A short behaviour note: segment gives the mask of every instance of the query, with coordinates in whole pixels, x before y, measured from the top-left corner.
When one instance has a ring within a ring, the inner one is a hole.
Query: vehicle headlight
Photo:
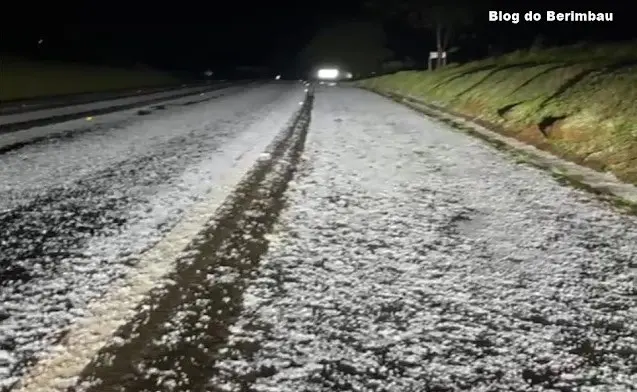
[[[319,79],[323,79],[332,80],[338,78],[339,74],[340,73],[338,69],[332,68],[326,68],[322,69],[318,69],[317,75]]]

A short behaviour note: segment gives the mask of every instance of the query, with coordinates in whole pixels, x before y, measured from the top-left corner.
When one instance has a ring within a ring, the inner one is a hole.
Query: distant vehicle
[[[340,77],[340,73],[339,69],[335,68],[322,68],[317,71],[317,76],[319,80],[336,80]]]
[[[350,79],[353,77],[352,73],[340,69],[336,67],[325,67],[323,68],[319,68],[316,72],[314,79],[318,80],[320,85],[328,85],[332,86],[336,85],[340,81]]]

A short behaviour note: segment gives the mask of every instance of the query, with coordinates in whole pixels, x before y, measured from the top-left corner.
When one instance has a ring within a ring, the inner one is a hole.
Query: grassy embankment
[[[6,101],[56,95],[105,91],[140,87],[170,85],[181,83],[177,78],[169,74],[153,70],[125,69],[91,66],[81,64],[54,62],[37,62],[19,58],[6,56],[0,56],[0,101]]]
[[[391,91],[420,98],[425,102],[437,105],[456,113],[471,117],[497,131],[534,145],[557,155],[598,170],[611,172],[624,181],[637,184],[637,42],[608,45],[578,45],[553,49],[519,51],[498,57],[461,65],[453,65],[434,72],[409,71],[358,81],[359,86],[382,92]]]

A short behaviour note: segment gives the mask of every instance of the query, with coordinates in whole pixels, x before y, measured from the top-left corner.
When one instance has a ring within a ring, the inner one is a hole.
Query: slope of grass
[[[131,88],[177,84],[181,81],[169,74],[149,69],[125,69],[91,66],[71,63],[51,62],[37,62],[19,58],[6,56],[0,56],[0,101],[6,101],[47,96],[91,92],[96,92]]]
[[[392,91],[404,95],[410,95],[461,114],[469,115],[501,132],[532,144],[566,158],[600,170],[610,171],[623,180],[637,184],[637,41],[607,45],[580,45],[542,50],[519,51],[499,57],[461,65],[453,65],[437,71],[409,71],[358,81],[357,86],[384,92]]]

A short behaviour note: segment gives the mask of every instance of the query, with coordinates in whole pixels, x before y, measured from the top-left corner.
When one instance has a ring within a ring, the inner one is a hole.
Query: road
[[[102,126],[59,139],[44,140],[0,155],[1,217],[5,230],[1,247],[3,320],[0,324],[0,377],[7,386],[23,378],[15,391],[137,392],[150,391],[631,391],[637,382],[637,218],[614,210],[585,192],[559,184],[547,173],[521,163],[483,143],[372,93],[348,88],[318,88],[314,96],[300,84],[271,84],[233,91],[220,98],[143,117],[114,115]],[[40,358],[23,379],[24,366],[33,355]]]
[[[0,134],[12,133],[20,130],[82,118],[109,113],[142,106],[161,103],[168,100],[200,94],[205,94],[232,84],[236,85],[250,83],[249,81],[237,81],[233,82],[218,82],[207,84],[201,84],[169,89],[151,90],[145,93],[116,95],[101,95],[90,97],[75,96],[78,102],[74,103],[61,99],[55,102],[35,102],[25,108],[17,107],[10,104],[0,106]]]
[[[204,85],[204,82],[167,86],[151,86],[123,89],[112,91],[72,94],[53,96],[31,98],[0,102],[0,115],[20,113],[43,109],[49,109],[58,107],[69,106],[133,96],[139,96],[162,92],[181,90],[188,87],[196,87],[196,85]]]

